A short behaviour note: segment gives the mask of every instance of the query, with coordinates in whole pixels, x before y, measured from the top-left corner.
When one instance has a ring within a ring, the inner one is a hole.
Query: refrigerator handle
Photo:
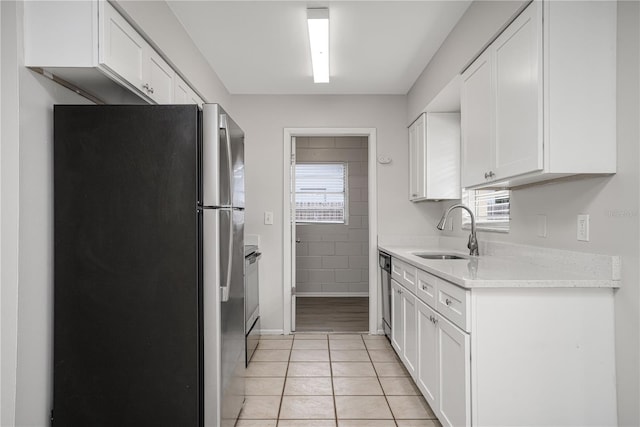
[[[233,210],[229,209],[229,213],[230,215],[228,235],[229,237],[228,241],[227,262],[226,276],[220,290],[221,290],[221,302],[226,302],[229,300],[229,296],[231,284],[232,270],[232,263],[234,250],[233,227]]]
[[[221,288],[221,302],[226,302],[229,300],[232,272],[232,265],[234,249],[233,228],[233,211],[231,208],[229,212],[231,216],[229,223],[228,237],[229,235],[227,258],[227,265],[226,278],[224,278],[224,284]],[[220,114],[220,128],[225,130],[225,138],[227,169],[229,176],[227,181],[229,188],[229,198],[232,194],[232,188],[233,170],[231,148],[231,137],[229,131],[227,118],[226,114]]]
[[[234,175],[232,155],[231,138],[226,114],[220,114],[220,129],[223,129],[225,133],[225,137],[226,155],[227,169],[229,176],[227,177],[228,193],[229,201],[228,199],[228,205],[231,206],[233,205],[233,181]],[[225,201],[220,201],[224,204],[227,204]]]

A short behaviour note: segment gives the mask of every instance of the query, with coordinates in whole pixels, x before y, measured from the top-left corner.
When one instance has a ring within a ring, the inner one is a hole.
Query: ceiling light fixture
[[[307,11],[307,18],[314,79],[314,83],[329,83],[329,8],[309,8]]]

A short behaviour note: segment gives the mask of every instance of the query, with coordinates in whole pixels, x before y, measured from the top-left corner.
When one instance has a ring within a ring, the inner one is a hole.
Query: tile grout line
[[[327,334],[327,345],[329,361],[330,376],[331,382],[332,393],[332,397],[334,408],[335,425],[338,426],[337,408],[334,381],[332,362],[331,353],[331,343],[330,336],[331,335]]]
[[[369,348],[366,344],[366,340],[365,342],[365,348],[368,356],[372,364],[374,371],[376,374],[376,378],[379,384],[383,394],[385,400],[388,406],[390,412],[393,418],[392,418],[395,425],[398,426],[398,422],[397,421],[394,413],[390,405],[388,400],[386,391],[384,389],[380,380],[380,377],[371,357],[370,353]]]
[[[289,356],[287,362],[287,366],[285,370],[285,372],[283,386],[280,397],[280,399],[278,411],[276,418],[276,427],[279,425],[280,421],[280,413],[281,413],[284,396],[285,390],[287,384],[288,372],[291,359],[291,357],[293,350],[293,345],[295,340],[295,336],[294,338],[292,338],[291,348],[289,350]]]

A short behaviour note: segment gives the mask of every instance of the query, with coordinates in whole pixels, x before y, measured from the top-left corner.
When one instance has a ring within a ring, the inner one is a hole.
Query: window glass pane
[[[509,230],[510,210],[510,190],[463,190],[463,202],[475,213],[476,225],[478,229],[507,232]],[[470,226],[470,216],[463,210],[462,221],[463,226]]]
[[[347,214],[346,210],[347,168],[345,163],[296,163],[295,180],[296,222],[313,223],[346,223]]]

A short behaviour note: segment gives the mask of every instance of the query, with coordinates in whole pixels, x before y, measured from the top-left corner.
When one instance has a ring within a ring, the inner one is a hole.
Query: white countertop
[[[405,246],[381,244],[379,248],[394,257],[404,261],[420,269],[465,288],[543,287],[572,288],[618,288],[621,282],[613,276],[608,278],[606,274],[596,274],[585,269],[575,268],[562,270],[536,264],[525,258],[517,256],[486,256],[472,257],[466,252],[452,250],[437,246],[427,247]],[[420,258],[412,253],[454,254],[465,258],[450,260],[433,260]],[[558,266],[567,267],[559,259]]]

